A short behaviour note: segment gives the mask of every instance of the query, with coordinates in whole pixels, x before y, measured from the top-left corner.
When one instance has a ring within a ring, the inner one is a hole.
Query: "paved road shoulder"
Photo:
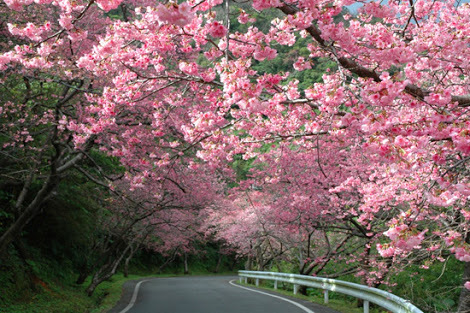
[[[292,296],[288,296],[271,290],[262,288],[258,288],[252,285],[239,284],[239,286],[261,291],[265,293],[266,293],[277,296],[282,296],[282,297],[296,302],[310,309],[316,313],[342,313],[340,312],[335,310],[324,306],[319,304],[314,303],[304,299],[300,299]]]
[[[122,291],[120,300],[118,302],[111,310],[107,311],[107,313],[119,313],[127,307],[131,300],[135,289],[136,285],[141,281],[152,279],[158,279],[158,277],[148,277],[144,278],[141,278],[136,280],[132,280],[126,281],[123,285],[123,289]]]

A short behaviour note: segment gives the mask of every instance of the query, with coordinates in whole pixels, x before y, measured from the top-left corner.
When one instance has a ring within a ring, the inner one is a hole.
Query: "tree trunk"
[[[81,285],[83,284],[88,276],[89,275],[85,272],[80,272],[78,277],[76,281],[76,284]]]
[[[161,274],[163,269],[170,263],[174,260],[177,254],[179,247],[177,247],[174,251],[171,257],[168,258],[159,268],[158,273]]]
[[[99,284],[110,278],[115,274],[116,270],[117,267],[122,259],[123,258],[118,258],[120,259],[116,260],[110,264],[109,263],[102,266],[99,271],[94,274],[91,282],[89,286],[87,287],[86,292],[88,296],[92,296],[92,295]]]
[[[84,157],[84,153],[80,153],[71,159],[61,153],[60,145],[54,143],[57,139],[57,125],[51,135],[50,141],[54,147],[56,152],[52,157],[50,165],[50,171],[40,190],[36,194],[33,199],[25,209],[21,210],[22,203],[26,197],[29,190],[29,185],[35,174],[31,174],[25,183],[23,189],[18,198],[18,202],[15,206],[17,211],[18,217],[15,221],[5,232],[0,238],[0,256],[4,253],[8,247],[21,233],[23,229],[39,212],[42,204],[52,196],[54,190],[58,185],[61,179],[60,175],[75,165]],[[67,102],[78,93],[78,89],[67,95],[69,86],[64,93],[64,97],[56,106],[56,112],[58,112],[58,108]],[[94,135],[89,138],[84,146],[83,151],[90,151],[96,137]],[[59,122],[58,117],[55,122]],[[65,159],[69,160],[64,163]]]
[[[302,295],[307,295],[307,286],[304,286],[300,285],[298,289],[298,293]]]
[[[245,263],[245,270],[252,270],[252,259],[251,255],[249,255],[246,262]]]
[[[464,268],[464,272],[462,276],[462,288],[460,293],[458,309],[458,313],[470,313],[470,290],[463,286],[466,282],[470,281],[470,262],[465,262]],[[470,232],[466,237],[466,244],[470,243]]]
[[[76,284],[80,285],[84,283],[86,279],[89,275],[90,271],[88,267],[87,266],[83,266],[79,268],[79,275],[76,281]]]
[[[462,286],[462,291],[461,289],[459,300],[458,313],[470,313],[470,290]],[[465,262],[464,272],[462,278],[462,285],[466,283],[468,281],[470,281],[470,262]]]
[[[128,256],[126,257],[124,267],[124,277],[128,278],[129,266],[130,260],[131,260],[135,253],[138,249],[138,245],[135,246],[131,245],[130,252]]]
[[[116,270],[119,265],[124,257],[130,249],[130,245],[128,245],[124,251],[115,258],[111,258],[94,274],[91,282],[89,286],[87,287],[86,292],[91,297],[93,293],[98,285],[110,278],[116,273]]]
[[[222,254],[219,253],[218,258],[218,260],[215,268],[214,273],[218,273],[220,271],[220,267],[222,262]]]
[[[233,261],[230,263],[229,270],[232,271],[236,268],[235,267],[238,263],[238,259],[235,257],[233,257]]]
[[[20,234],[25,226],[39,213],[41,205],[51,194],[54,189],[57,185],[59,180],[57,176],[51,174],[43,185],[40,191],[36,195],[32,202],[26,207],[15,221],[5,232],[0,238],[0,254],[2,254],[8,247]]]
[[[104,277],[100,277],[100,275],[99,275],[101,271],[99,271],[93,275],[92,280],[90,284],[87,288],[86,291],[87,295],[91,297],[93,293],[96,288],[101,282],[105,280]]]
[[[123,274],[125,278],[128,278],[129,274],[129,262],[131,258],[132,257],[127,257],[129,258],[126,258],[123,271]]]
[[[27,263],[26,261],[30,259],[31,259],[29,252],[26,249],[22,240],[20,239],[19,239],[14,242],[14,246],[15,246],[21,258]]]
[[[185,251],[184,254],[184,273],[185,275],[189,274],[188,259],[187,253]]]
[[[57,126],[55,126],[51,134],[51,138],[48,139],[55,148],[55,155],[52,156],[50,163],[50,171],[40,190],[36,194],[33,199],[23,211],[21,208],[29,190],[31,181],[35,175],[32,173],[25,183],[22,191],[17,199],[18,203],[15,205],[18,217],[15,221],[5,232],[0,238],[0,256],[4,253],[8,247],[21,233],[23,229],[39,212],[42,204],[50,198],[53,194],[54,189],[58,186],[62,174],[77,164],[84,157],[84,153],[80,152],[75,156],[69,159],[70,155],[63,154],[59,144],[56,144],[57,138]],[[66,94],[70,88],[66,87],[62,98],[56,105],[56,115],[60,106],[66,103],[78,93],[78,89],[73,91],[69,94]],[[88,152],[93,145],[96,136],[94,135],[88,139],[83,148],[83,151]],[[57,115],[56,122],[59,122]]]

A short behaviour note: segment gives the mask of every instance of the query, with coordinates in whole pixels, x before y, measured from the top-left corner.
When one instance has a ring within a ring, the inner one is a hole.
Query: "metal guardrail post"
[[[298,284],[294,284],[293,287],[293,292],[295,296],[298,292],[299,286]]]
[[[326,290],[323,290],[324,296],[324,303],[327,304],[329,303],[329,299],[328,290],[324,289]]]
[[[247,284],[248,280],[247,276],[246,278],[245,276],[244,283]]]
[[[364,300],[364,313],[369,313],[370,302],[374,303],[387,310],[393,313],[425,313],[407,300],[406,300],[386,291],[375,288],[349,282],[326,278],[286,273],[272,272],[248,271],[239,271],[239,275],[244,278],[246,284],[248,278],[255,279],[256,285],[259,286],[259,279],[274,281],[275,288],[278,287],[279,282],[293,284],[294,294],[298,292],[299,287],[303,286],[320,289],[324,291],[324,302],[328,303],[329,291],[337,292]]]
[[[276,279],[274,282],[274,289],[277,290],[278,286],[278,282]]]
[[[369,313],[369,301],[365,300],[364,301],[363,305],[364,309],[364,313]]]

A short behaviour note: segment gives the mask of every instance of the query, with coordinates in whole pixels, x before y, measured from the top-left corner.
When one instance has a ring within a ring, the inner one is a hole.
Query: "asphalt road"
[[[283,300],[279,294],[259,289],[235,286],[229,282],[237,277],[200,277],[194,276],[190,277],[158,278],[147,280],[141,283],[133,306],[129,305],[135,290],[136,282],[128,284],[125,288],[121,302],[109,313],[238,313],[337,313],[339,312],[306,301],[282,296]]]

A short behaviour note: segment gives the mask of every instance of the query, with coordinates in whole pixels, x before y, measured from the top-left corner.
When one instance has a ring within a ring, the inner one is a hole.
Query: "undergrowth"
[[[0,313],[103,313],[112,307],[120,298],[123,283],[127,280],[143,277],[138,275],[129,275],[129,278],[124,278],[122,274],[117,274],[99,286],[92,297],[88,297],[85,292],[88,281],[81,285],[75,284],[76,275],[66,264],[62,264],[43,258],[25,261],[16,255],[12,255],[6,260],[0,260],[0,267],[1,271],[0,278]]]

